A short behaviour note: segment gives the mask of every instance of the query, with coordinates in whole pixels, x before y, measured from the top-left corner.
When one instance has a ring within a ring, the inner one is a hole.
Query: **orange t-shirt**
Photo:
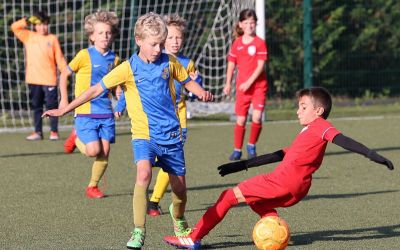
[[[25,50],[25,70],[26,72],[25,79],[28,84],[44,85],[49,86],[57,86],[57,76],[56,65],[60,71],[64,70],[67,64],[63,54],[57,37],[53,34],[41,35],[36,32],[26,29],[27,25],[26,19],[24,18],[15,22],[11,25],[11,29],[17,38],[24,44]]]

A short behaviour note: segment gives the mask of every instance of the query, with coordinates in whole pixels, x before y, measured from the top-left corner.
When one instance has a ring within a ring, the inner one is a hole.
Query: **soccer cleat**
[[[247,151],[248,159],[256,158],[255,157],[257,156],[256,151],[256,146],[253,144],[247,144],[246,149],[247,147]]]
[[[145,234],[141,229],[137,228],[136,227],[132,233],[131,237],[127,243],[127,245],[126,245],[128,249],[140,249],[143,247],[145,239]]]
[[[186,249],[199,250],[201,246],[201,242],[200,240],[192,242],[194,241],[189,237],[183,237],[169,236],[165,236],[163,239],[166,243],[171,245],[177,248],[182,249]]]
[[[162,214],[162,212],[161,207],[157,204],[159,203],[151,202],[151,200],[148,204],[147,214],[151,216],[158,216]]]
[[[58,132],[51,131],[50,133],[49,140],[55,141],[60,139],[59,138]]]
[[[105,196],[100,190],[97,186],[93,187],[87,187],[86,190],[86,196],[89,198],[103,198]]]
[[[180,219],[178,219],[174,218],[173,213],[173,205],[172,203],[169,207],[169,212],[173,221],[174,227],[174,232],[176,236],[180,236],[180,237],[189,235],[192,231],[191,228],[188,227],[188,224],[184,216]]]
[[[229,160],[233,161],[240,160],[241,156],[242,156],[242,152],[240,151],[234,150],[230,157],[229,156]]]
[[[42,140],[43,138],[43,137],[42,133],[38,132],[33,132],[32,134],[26,137],[26,140],[31,141]]]
[[[75,141],[77,136],[75,130],[76,129],[73,129],[67,139],[65,140],[64,145],[64,152],[68,154],[73,153],[76,147]]]

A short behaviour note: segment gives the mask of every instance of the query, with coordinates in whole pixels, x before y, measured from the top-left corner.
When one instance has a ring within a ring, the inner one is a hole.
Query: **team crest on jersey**
[[[256,47],[253,45],[252,45],[248,47],[248,51],[249,55],[253,56],[254,54],[255,56],[256,51]]]
[[[167,67],[163,69],[161,76],[163,79],[168,79],[169,77],[169,67]]]

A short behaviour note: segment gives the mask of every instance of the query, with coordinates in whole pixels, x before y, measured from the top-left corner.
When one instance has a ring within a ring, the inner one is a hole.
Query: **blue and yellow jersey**
[[[114,52],[110,51],[104,54],[102,54],[93,47],[88,48],[80,51],[69,64],[68,66],[71,71],[76,73],[75,93],[75,97],[79,96],[86,90],[97,83],[119,63],[119,57]],[[92,100],[80,106],[75,109],[75,115],[96,118],[104,118],[113,117],[113,113],[111,103],[110,92],[106,90],[103,94]]]
[[[104,89],[110,89],[120,84],[124,91],[126,101],[127,111],[131,121],[131,125],[132,139],[154,139],[158,144],[165,145],[174,144],[181,140],[181,134],[179,121],[177,115],[176,104],[176,92],[174,78],[181,84],[185,84],[191,80],[185,69],[175,58],[166,54],[162,53],[158,59],[152,63],[146,63],[135,53],[131,58],[120,65],[113,70],[102,79],[100,83]]]

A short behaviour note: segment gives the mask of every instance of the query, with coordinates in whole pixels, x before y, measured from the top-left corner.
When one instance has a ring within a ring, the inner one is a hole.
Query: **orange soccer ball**
[[[282,218],[275,216],[268,216],[260,219],[255,225],[253,231],[253,240],[257,248],[261,250],[282,250],[286,248],[290,239],[290,233],[289,228],[286,222]]]

